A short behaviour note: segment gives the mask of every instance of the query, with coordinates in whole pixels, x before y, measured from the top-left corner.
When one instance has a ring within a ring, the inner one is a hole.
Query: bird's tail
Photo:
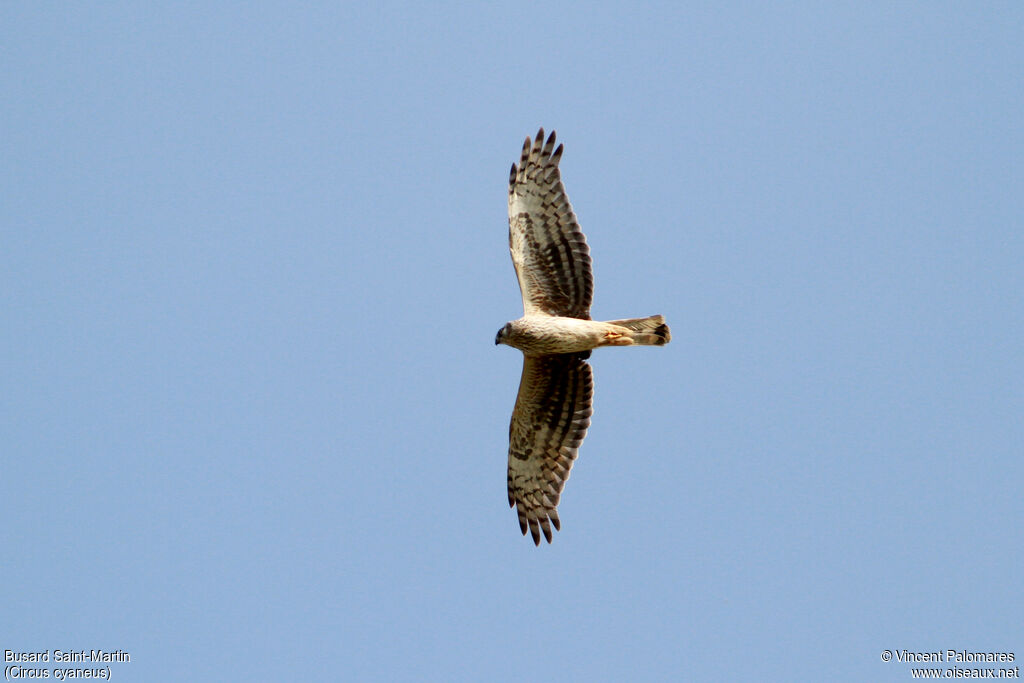
[[[663,315],[656,315],[651,317],[607,321],[612,324],[632,330],[631,339],[634,344],[645,345],[666,345],[671,339],[670,328],[665,324]]]

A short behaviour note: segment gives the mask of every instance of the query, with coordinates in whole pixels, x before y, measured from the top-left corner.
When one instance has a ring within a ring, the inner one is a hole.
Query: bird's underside
[[[505,343],[531,355],[576,353],[589,351],[602,346],[663,345],[670,340],[670,334],[662,316],[602,322],[575,318],[534,314],[526,316],[510,323],[508,338]]]
[[[534,141],[526,139],[519,164],[512,166],[509,189],[509,244],[524,303],[524,316],[503,326],[494,341],[520,349],[524,355],[523,373],[510,425],[508,480],[509,505],[516,508],[521,530],[539,545],[541,533],[550,544],[553,529],[561,528],[556,508],[593,413],[593,374],[587,361],[592,350],[603,346],[664,345],[672,338],[662,315],[600,322],[589,319],[593,292],[593,280],[589,248],[562,185],[558,166],[563,147],[554,148],[555,132],[545,142],[542,128]]]

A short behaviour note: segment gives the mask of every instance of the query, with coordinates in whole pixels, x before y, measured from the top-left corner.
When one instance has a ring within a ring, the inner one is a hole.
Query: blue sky
[[[0,9],[0,187],[0,374],[2,650],[124,649],[133,662],[111,666],[117,680],[817,680],[909,680],[910,664],[881,662],[882,650],[1014,652],[1023,658],[1024,305],[1023,10],[1018,3],[410,4],[5,3]],[[492,345],[495,331],[522,310],[507,247],[506,179],[524,137],[543,125],[564,141],[563,177],[595,258],[595,318],[664,314],[674,330],[669,347],[595,351],[595,419],[561,503],[562,532],[541,549],[522,537],[505,498],[507,427],[522,364],[517,351]]]

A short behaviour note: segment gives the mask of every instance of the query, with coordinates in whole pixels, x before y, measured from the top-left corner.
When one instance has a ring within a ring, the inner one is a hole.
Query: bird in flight
[[[604,346],[663,345],[670,341],[670,331],[661,315],[603,322],[590,320],[593,280],[589,248],[566,194],[558,166],[563,150],[553,130],[545,142],[542,128],[534,141],[526,137],[519,163],[511,166],[508,195],[509,245],[523,300],[524,316],[501,327],[494,342],[518,348],[524,355],[523,373],[510,425],[508,468],[508,501],[517,511],[521,531],[525,536],[528,528],[537,546],[542,532],[549,544],[552,539],[551,527],[561,529],[556,507],[593,415],[593,375],[587,360],[593,349]]]

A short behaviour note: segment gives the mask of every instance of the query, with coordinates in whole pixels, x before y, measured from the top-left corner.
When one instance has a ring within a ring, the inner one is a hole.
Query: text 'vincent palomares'
[[[960,651],[949,649],[929,652],[917,652],[905,650],[895,650],[895,660],[899,662],[958,662],[962,663],[977,662],[1015,662],[1015,652],[980,652]]]

